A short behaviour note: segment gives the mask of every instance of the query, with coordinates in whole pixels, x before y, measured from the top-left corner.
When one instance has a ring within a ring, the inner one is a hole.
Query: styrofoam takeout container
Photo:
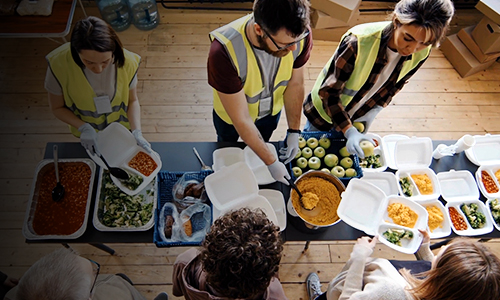
[[[265,164],[250,147],[247,146],[243,149],[236,147],[229,147],[217,149],[213,153],[213,168],[215,172],[217,172],[224,168],[239,162],[245,162],[255,175],[258,185],[264,185],[274,183],[276,180],[272,176]],[[266,143],[267,147],[273,154],[273,156],[277,158],[277,153],[273,144]]]
[[[397,141],[395,144],[395,160],[398,170],[396,173],[400,195],[404,197],[411,198],[411,200],[418,201],[438,199],[440,195],[440,185],[435,172],[431,169],[429,167],[432,161],[432,154],[433,150],[432,145],[432,140],[427,137],[412,137],[414,138]],[[433,193],[428,195],[421,194],[411,175],[424,175],[424,174],[428,176],[431,181],[433,189]],[[399,183],[399,180],[408,176],[413,186],[413,196],[409,196],[405,195]]]
[[[244,162],[239,162],[221,169],[205,178],[205,186],[207,194],[213,205],[213,220],[230,211],[244,207],[252,209],[259,208],[263,210],[267,216],[275,225],[279,225],[278,219],[275,210],[268,200],[259,194],[257,182],[254,174],[248,165]],[[285,229],[280,227],[281,230]]]
[[[491,214],[488,215],[487,208],[483,202],[477,199],[471,199],[469,200],[457,201],[453,201],[447,202],[446,206],[446,210],[449,218],[450,218],[450,222],[452,230],[458,235],[465,236],[472,236],[483,235],[489,233],[493,230],[493,222],[491,218]],[[473,229],[469,223],[465,215],[459,207],[463,204],[470,204],[472,203],[477,204],[480,212],[484,214],[486,218],[485,226],[481,228],[477,229]],[[449,214],[449,207],[454,207],[458,212],[462,216],[466,222],[468,228],[465,230],[456,230],[451,221]]]
[[[396,177],[393,173],[389,172],[370,172],[365,174],[360,180],[371,183],[382,190],[386,195],[399,195],[399,185]]]
[[[475,174],[477,185],[479,188],[481,192],[487,199],[494,198],[500,198],[500,184],[498,180],[495,175],[495,171],[496,172],[500,170],[500,164],[495,164],[497,165],[483,165],[478,168]],[[499,191],[495,193],[489,193],[487,192],[482,180],[482,171],[485,171],[490,175]]]
[[[488,134],[484,135],[474,135],[475,142],[474,146],[464,151],[468,159],[473,163],[478,166],[489,164],[500,164],[500,135],[493,135]]]
[[[384,156],[386,160],[386,163],[388,167],[394,170],[397,170],[398,168],[395,161],[395,150],[396,142],[409,139],[409,137],[405,135],[395,134],[390,134],[392,135],[387,135],[382,138],[382,148],[384,152]]]
[[[488,213],[490,217],[495,228],[499,231],[500,231],[500,224],[497,224],[493,218],[490,206],[490,202],[494,200],[495,199],[488,199],[485,204]]]
[[[427,228],[428,214],[424,207],[417,203],[403,197],[392,195],[386,197],[382,190],[370,183],[362,181],[358,179],[352,179],[343,195],[337,212],[340,218],[349,225],[364,232],[369,235],[379,235],[379,240],[386,245],[391,248],[404,253],[415,253],[418,249],[424,236],[418,232],[418,228],[424,230]],[[408,207],[418,215],[418,218],[414,228],[403,227],[393,223],[391,218],[388,216],[387,207],[394,203],[400,203]],[[389,228],[402,228],[412,231],[415,236],[409,241],[402,241],[402,246],[395,245],[387,241],[382,234]]]
[[[441,195],[445,201],[459,201],[479,198],[479,192],[474,178],[470,172],[465,170],[456,171],[451,169],[450,171],[437,173],[437,177],[440,185],[441,191]]]
[[[374,148],[374,154],[376,155],[380,155],[379,159],[382,166],[377,168],[362,168],[364,174],[369,173],[378,172],[382,172],[386,170],[387,168],[387,161],[383,147],[382,139],[379,135],[371,133],[369,133],[365,134],[366,137],[376,141],[378,145]],[[360,163],[361,163],[363,159],[360,159]]]
[[[286,228],[287,222],[286,217],[287,219],[286,212],[285,203],[283,195],[280,191],[276,190],[266,189],[260,189],[258,194],[266,198],[274,209],[281,232]]]
[[[157,152],[148,153],[141,147],[137,145],[135,138],[129,130],[121,124],[115,122],[110,124],[103,130],[97,133],[97,144],[99,151],[111,167],[118,167],[123,169],[130,174],[139,175],[143,178],[143,182],[134,190],[131,190],[124,186],[122,182],[113,176],[111,176],[113,183],[118,186],[121,190],[130,195],[136,195],[148,185],[155,177],[161,168],[162,164],[160,157]],[[128,166],[128,162],[139,152],[143,152],[150,156],[157,164],[157,168],[148,176],[143,175],[138,171]],[[88,155],[102,168],[108,169],[102,160],[96,155],[87,150]]]
[[[447,213],[447,209],[444,206],[441,201],[440,201],[436,199],[434,200],[427,200],[419,202],[420,205],[427,209],[428,206],[433,206],[433,205],[440,209],[443,216],[443,220],[441,224],[441,228],[440,226],[433,231],[428,230],[430,238],[433,239],[441,238],[449,236],[451,233],[451,222]]]

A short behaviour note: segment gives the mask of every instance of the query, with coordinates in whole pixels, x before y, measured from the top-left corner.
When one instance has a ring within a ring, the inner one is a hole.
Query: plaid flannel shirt
[[[322,100],[325,111],[332,119],[332,125],[323,119],[314,106],[310,93],[303,104],[303,111],[309,122],[321,131],[330,131],[334,129],[337,131],[343,131],[353,124],[351,120],[355,120],[364,115],[377,104],[385,108],[391,101],[393,96],[402,89],[412,75],[420,68],[427,58],[421,61],[418,66],[413,69],[397,83],[397,80],[404,62],[412,57],[411,55],[406,57],[401,57],[394,70],[388,79],[376,93],[350,117],[347,112],[362,99],[367,92],[373,87],[384,66],[388,63],[386,51],[391,34],[384,34],[387,30],[383,30],[382,36],[378,54],[371,73],[365,83],[353,98],[346,108],[342,104],[340,98],[343,89],[346,83],[354,69],[357,53],[357,37],[351,34],[343,39],[337,49],[324,81],[320,89],[319,94]]]

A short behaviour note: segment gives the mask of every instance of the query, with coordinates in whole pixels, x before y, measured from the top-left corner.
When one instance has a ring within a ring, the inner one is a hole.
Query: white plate
[[[397,251],[408,254],[412,254],[416,252],[419,248],[423,238],[422,234],[418,230],[405,227],[394,224],[383,223],[379,227],[377,232],[379,236],[378,240],[382,243],[391,248]],[[401,246],[392,243],[387,240],[383,235],[384,232],[390,229],[401,229],[408,230],[413,232],[413,239],[401,239]]]
[[[380,155],[379,159],[381,164],[381,167],[375,168],[362,168],[364,174],[376,172],[382,172],[386,170],[387,168],[387,163],[383,147],[382,139],[379,135],[371,133],[366,133],[365,136],[372,139],[376,141],[378,145],[374,149],[374,154],[376,155]]]
[[[274,210],[275,213],[278,220],[278,224],[280,228],[280,231],[283,231],[286,227],[287,222],[286,218],[287,218],[284,199],[283,195],[280,191],[267,189],[261,189],[258,193],[269,201]]]
[[[437,176],[440,186],[441,190],[441,194],[445,201],[458,201],[470,199],[479,199],[479,192],[477,187],[476,182],[473,176],[469,171],[465,170],[457,171],[451,170],[447,172],[441,172],[437,174]]]
[[[489,214],[493,224],[496,229],[500,231],[500,224],[497,224],[494,219],[492,215],[490,204],[490,202],[494,200],[495,199],[488,199],[485,205],[487,209],[488,214]]]
[[[495,172],[500,170],[500,165],[483,165],[478,168],[475,175],[477,184],[481,192],[487,199],[494,198],[499,198],[500,196],[500,184],[498,180],[495,175]],[[485,171],[490,175],[499,191],[495,193],[488,193],[485,188],[482,179],[482,171]]]
[[[440,188],[439,182],[436,175],[432,169],[428,168],[422,168],[420,169],[404,169],[396,171],[396,177],[398,181],[398,185],[399,191],[401,196],[408,198],[414,201],[422,201],[427,200],[438,199],[441,193]],[[411,175],[423,175],[423,174],[427,175],[432,182],[433,192],[432,194],[426,195],[421,194]],[[398,180],[405,177],[409,177],[411,182],[413,186],[413,196],[409,196],[405,195]]]
[[[443,220],[440,227],[437,228],[432,231],[431,232],[429,228],[429,235],[431,239],[447,237],[451,234],[451,226],[448,214],[446,213],[446,209],[442,203],[438,200],[429,200],[425,201],[419,202],[424,208],[426,208],[433,205],[439,208],[440,209],[443,216]]]
[[[450,221],[452,229],[457,235],[466,236],[472,236],[483,235],[489,233],[493,230],[493,226],[491,218],[491,215],[487,213],[487,209],[483,202],[479,200],[475,199],[470,199],[472,200],[456,201],[448,202],[446,205],[447,214],[451,221],[451,217],[449,215],[449,208],[454,207],[464,219],[467,224],[468,229],[464,230],[456,230],[452,223]],[[473,229],[470,225],[466,217],[460,208],[461,204],[470,204],[475,202],[479,207],[479,211],[485,215],[486,219],[486,223],[484,227],[477,229]]]
[[[489,164],[500,164],[500,135],[492,135],[488,134],[484,135],[474,135],[475,145],[469,149],[465,150],[466,155],[471,162],[478,166]]]
[[[370,173],[364,173],[362,178],[360,180],[371,183],[382,190],[386,195],[399,195],[399,190],[398,186],[399,186],[396,176],[392,173],[388,172],[372,172]]]
[[[409,139],[409,137],[405,135],[393,134],[389,135],[382,137],[383,150],[385,154],[384,156],[386,160],[386,163],[388,167],[394,170],[398,169],[395,162],[395,149],[396,143],[397,141]]]

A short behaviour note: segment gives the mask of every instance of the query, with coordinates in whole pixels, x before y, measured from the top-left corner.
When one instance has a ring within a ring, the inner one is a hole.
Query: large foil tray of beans
[[[52,199],[52,191],[56,184],[55,169],[53,159],[48,159],[42,160],[38,165],[35,172],[35,176],[32,183],[30,196],[23,225],[23,234],[25,238],[34,240],[47,239],[74,239],[80,237],[86,230],[91,200],[96,167],[95,163],[91,159],[58,159],[60,181],[65,191],[63,199],[57,202]]]

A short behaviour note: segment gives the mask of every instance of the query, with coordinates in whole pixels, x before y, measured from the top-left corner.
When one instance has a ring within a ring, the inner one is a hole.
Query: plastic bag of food
[[[168,242],[174,242],[181,241],[180,230],[181,224],[178,212],[176,206],[171,202],[166,202],[163,206],[160,212],[159,219],[159,227],[158,225],[160,237],[163,241]]]
[[[174,185],[172,190],[172,194],[173,198],[176,202],[177,208],[181,211],[194,204],[199,203],[204,203],[207,198],[205,190],[204,183],[193,179],[189,180],[186,178],[188,173],[184,173]]]
[[[179,217],[181,225],[183,226],[179,226],[180,232],[180,236],[182,241],[193,242],[198,242],[203,240],[206,234],[210,228],[211,222],[211,209],[208,205],[201,203],[197,203],[189,207],[181,212]]]

